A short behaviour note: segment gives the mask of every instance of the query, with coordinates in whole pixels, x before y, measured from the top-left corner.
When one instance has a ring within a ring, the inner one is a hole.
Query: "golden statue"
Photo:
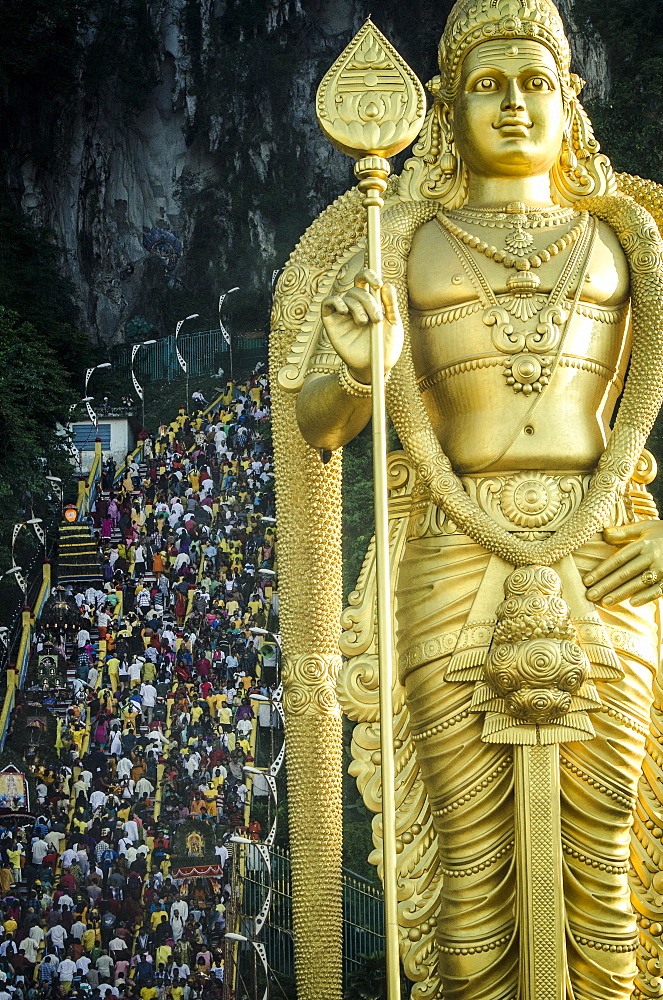
[[[352,772],[374,817],[376,848],[383,838],[376,637],[375,546],[371,546],[347,610],[340,607],[340,450],[371,417],[371,331],[383,330],[387,409],[404,450],[389,457],[389,539],[398,676],[393,691],[399,953],[417,1000],[618,1000],[663,997],[663,692],[659,678],[663,527],[647,489],[656,466],[644,448],[663,399],[663,189],[648,181],[613,173],[578,98],[583,82],[570,71],[570,51],[561,20],[552,0],[457,0],[439,48],[440,75],[427,84],[434,98],[412,156],[400,176],[384,183],[381,246],[384,283],[368,265],[366,214],[361,190],[348,192],[319,217],[295,249],[277,287],[271,340],[280,538],[279,558],[299,1000],[340,996],[340,707],[355,721]],[[416,112],[393,93],[395,56],[371,36],[335,76],[341,119],[345,101],[372,132],[376,155],[388,155],[392,136],[377,120]],[[324,92],[317,111],[337,146],[355,148],[334,132]]]

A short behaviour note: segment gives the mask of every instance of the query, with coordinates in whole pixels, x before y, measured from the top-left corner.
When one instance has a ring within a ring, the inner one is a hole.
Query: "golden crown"
[[[451,97],[457,84],[459,68],[467,52],[481,42],[496,38],[517,38],[535,40],[545,44],[552,52],[556,60],[562,81],[577,92],[579,80],[570,75],[570,50],[563,23],[558,10],[552,0],[458,0],[450,13],[439,47],[439,62],[441,74],[441,90],[445,97]]]

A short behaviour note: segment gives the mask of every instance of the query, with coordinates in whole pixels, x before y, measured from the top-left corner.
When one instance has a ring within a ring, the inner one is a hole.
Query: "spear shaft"
[[[398,934],[395,781],[393,735],[393,633],[388,520],[387,436],[385,396],[384,323],[371,323],[372,446],[374,499],[379,686],[383,856],[383,876],[385,923],[387,1000],[400,1000],[400,971]],[[367,157],[354,164],[367,214],[367,265],[382,281],[381,244],[381,211],[390,168],[388,161],[379,157]],[[380,288],[372,292],[381,306]]]

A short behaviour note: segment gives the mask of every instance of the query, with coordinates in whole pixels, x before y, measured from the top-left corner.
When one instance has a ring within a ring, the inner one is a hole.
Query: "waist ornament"
[[[510,474],[482,476],[468,475],[460,477],[464,490],[497,525],[510,532],[519,532],[532,539],[540,539],[557,530],[578,507],[586,495],[592,478],[591,474],[553,473],[528,470]],[[430,499],[423,485],[417,482],[410,497],[410,511],[407,539],[435,535],[452,535],[463,533]],[[630,498],[619,500],[613,512],[612,525],[619,525],[633,521]]]

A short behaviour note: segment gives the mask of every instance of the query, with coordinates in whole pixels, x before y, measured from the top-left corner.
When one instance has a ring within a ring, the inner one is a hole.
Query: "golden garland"
[[[412,359],[408,318],[408,296],[405,274],[410,240],[421,224],[435,214],[434,206],[403,204],[384,217],[387,242],[385,278],[395,283],[406,333],[404,350],[386,386],[387,405],[401,442],[434,503],[472,539],[514,566],[535,564],[552,565],[581,546],[601,528],[615,503],[625,492],[663,401],[663,244],[655,222],[648,212],[627,195],[607,195],[583,200],[581,207],[609,225],[618,237],[630,264],[633,313],[633,342],[631,368],[611,438],[601,458],[587,495],[577,510],[553,536],[541,542],[521,540],[494,523],[466,493],[436,437],[419,392]]]

